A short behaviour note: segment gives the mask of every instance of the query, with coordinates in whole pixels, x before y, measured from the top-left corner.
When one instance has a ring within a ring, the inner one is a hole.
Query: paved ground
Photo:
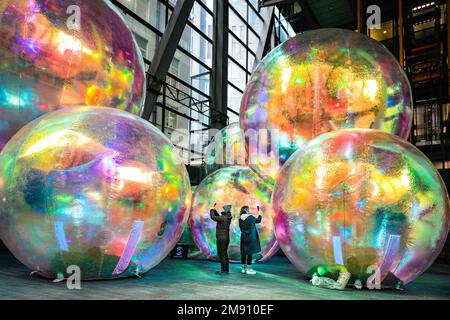
[[[227,276],[220,276],[213,274],[219,265],[215,262],[200,260],[166,260],[148,273],[145,277],[105,281],[97,281],[83,282],[81,291],[67,290],[65,283],[53,283],[48,280],[36,276],[30,277],[29,271],[8,253],[2,252],[0,256],[0,299],[215,299],[338,299],[403,299],[450,299],[450,265],[436,264],[423,275],[405,287],[405,291],[389,290],[374,291],[349,289],[341,292],[312,287],[290,263],[287,259],[280,257],[275,257],[265,264],[260,264],[256,266],[258,274],[254,276],[243,275],[239,273],[240,265],[232,265],[231,269],[232,273]]]

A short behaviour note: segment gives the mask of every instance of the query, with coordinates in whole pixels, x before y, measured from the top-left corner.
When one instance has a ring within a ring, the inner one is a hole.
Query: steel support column
[[[358,32],[363,33],[363,29],[362,14],[362,0],[357,0],[357,28]]]
[[[274,24],[274,6],[267,8],[266,15],[264,19],[264,23],[261,34],[259,43],[257,48],[256,55],[253,67],[253,71],[266,54],[266,51],[270,44],[272,37],[273,30]]]
[[[178,0],[175,6],[155,53],[148,71],[149,76],[147,80],[147,93],[142,118],[149,120],[159,96],[179,42],[191,12],[195,0]]]
[[[267,7],[271,6],[280,5],[290,4],[294,2],[294,0],[260,0],[258,4],[259,6],[259,8]]]
[[[403,19],[403,0],[398,0],[398,29],[399,49],[399,62],[402,68],[404,68],[404,40]]]
[[[450,54],[450,0],[446,0],[446,21],[447,41],[447,55],[446,60],[448,64],[447,67],[447,71],[448,79],[450,79],[450,69],[448,69],[448,67],[450,64],[450,59],[448,55]],[[448,81],[449,84],[447,93],[449,97],[450,95],[450,81]]]
[[[227,93],[228,71],[228,32],[229,0],[214,0],[213,45],[213,55],[210,88],[211,103],[210,108],[211,115],[210,120],[210,127],[212,128],[221,129],[227,125]]]

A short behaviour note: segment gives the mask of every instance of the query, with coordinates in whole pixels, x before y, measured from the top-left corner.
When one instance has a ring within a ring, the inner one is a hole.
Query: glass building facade
[[[155,125],[165,133],[179,150],[181,156],[189,167],[201,167],[204,163],[204,152],[211,136],[210,129],[210,85],[213,60],[214,0],[196,0],[194,4],[170,66],[166,80],[150,120]],[[228,78],[226,83],[227,99],[227,124],[239,121],[240,100],[253,70],[264,24],[268,18],[268,8],[258,8],[258,0],[230,0],[228,8]],[[160,40],[176,4],[176,0],[111,0],[122,12],[128,25],[134,34],[147,66],[151,64]],[[275,7],[274,14],[274,26],[271,43],[272,47],[295,34],[292,28]]]

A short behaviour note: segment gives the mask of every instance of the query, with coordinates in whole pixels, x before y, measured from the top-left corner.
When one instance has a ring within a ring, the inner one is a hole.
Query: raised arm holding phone
[[[232,218],[231,211],[232,205],[223,205],[223,212],[219,213],[216,209],[216,202],[213,206],[210,210],[210,218],[217,223],[216,227],[216,231],[217,251],[220,261],[221,265],[221,270],[215,272],[218,274],[229,274],[229,267],[228,248],[230,240],[229,230]]]

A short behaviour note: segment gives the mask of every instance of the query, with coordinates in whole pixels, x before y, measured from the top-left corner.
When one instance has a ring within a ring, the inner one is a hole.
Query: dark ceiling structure
[[[356,0],[298,0],[283,1],[271,0],[269,1],[260,1],[260,6],[277,5],[284,17],[289,21],[296,32],[300,32],[306,30],[320,28],[333,28],[357,29]]]

